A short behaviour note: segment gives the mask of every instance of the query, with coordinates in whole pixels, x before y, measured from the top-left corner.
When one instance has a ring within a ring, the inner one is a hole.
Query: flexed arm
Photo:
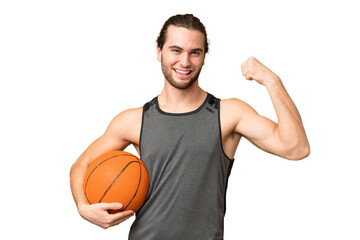
[[[249,106],[244,103],[236,103],[241,106],[243,112],[236,127],[235,131],[241,134],[257,146],[264,150],[282,157],[293,160],[298,160],[304,158],[310,154],[310,147],[300,115],[294,103],[287,92],[279,77],[254,57],[251,57],[242,64],[242,73],[247,80],[253,80],[266,87],[272,101],[278,120],[278,124],[258,114]]]

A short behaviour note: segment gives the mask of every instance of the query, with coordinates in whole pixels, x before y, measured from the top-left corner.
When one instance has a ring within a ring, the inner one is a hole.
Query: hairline
[[[164,35],[164,42],[162,46],[161,47],[161,48],[158,46],[160,49],[161,51],[162,49],[163,48],[165,44],[167,39],[167,35],[169,27],[173,26],[174,27],[180,28],[184,28],[190,31],[196,31],[202,34],[202,35],[204,39],[204,41],[207,41],[206,37],[204,33],[197,29],[185,26],[181,26],[173,24],[169,24],[165,30]],[[207,53],[207,51],[205,49],[205,42],[202,44],[204,45],[203,48],[197,48],[193,50],[200,50],[205,53]]]

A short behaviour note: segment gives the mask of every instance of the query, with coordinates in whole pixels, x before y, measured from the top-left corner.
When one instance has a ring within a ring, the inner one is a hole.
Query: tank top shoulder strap
[[[219,109],[220,100],[222,99],[217,98],[211,94],[209,93],[208,101],[208,105],[213,108],[217,110]]]
[[[144,113],[145,112],[149,110],[151,106],[153,106],[156,102],[157,97],[154,97],[152,100],[144,104],[143,109]]]

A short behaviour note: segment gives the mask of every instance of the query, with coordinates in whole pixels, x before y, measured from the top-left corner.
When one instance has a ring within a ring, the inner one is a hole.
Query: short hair
[[[166,39],[166,35],[168,27],[171,25],[177,26],[178,27],[182,27],[186,28],[190,30],[196,30],[201,32],[204,36],[204,47],[205,53],[207,53],[209,49],[209,42],[207,38],[206,28],[205,27],[201,21],[196,17],[191,14],[185,14],[183,15],[179,14],[171,17],[165,22],[163,26],[157,39],[157,46],[162,50],[163,47]]]

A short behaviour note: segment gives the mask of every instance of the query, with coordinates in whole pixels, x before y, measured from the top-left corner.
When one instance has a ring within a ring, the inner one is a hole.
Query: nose
[[[190,58],[189,54],[185,53],[184,52],[181,56],[179,63],[180,63],[181,67],[184,67],[185,68],[190,66],[190,61],[189,56]]]

